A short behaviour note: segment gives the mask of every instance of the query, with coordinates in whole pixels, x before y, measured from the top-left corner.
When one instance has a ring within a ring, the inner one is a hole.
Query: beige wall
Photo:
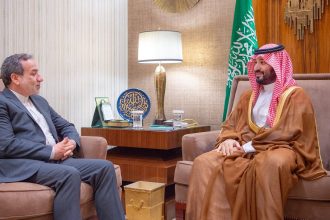
[[[168,119],[172,117],[171,113],[173,109],[183,109],[185,112],[185,118],[192,118],[196,120],[201,124],[212,125],[212,129],[218,129],[220,124],[220,119],[222,116],[225,93],[225,87],[227,76],[228,55],[230,44],[232,24],[235,2],[231,0],[202,0],[193,8],[187,12],[179,13],[168,13],[161,10],[154,4],[152,0],[128,0],[128,88],[141,88],[150,96],[152,104],[151,110],[145,122],[151,123],[154,117],[156,109],[156,101],[154,89],[153,75],[156,65],[150,64],[141,64],[137,63],[138,34],[143,31],[160,29],[163,30],[174,30],[182,32],[183,54],[184,63],[178,64],[164,64],[167,74],[167,85],[165,97],[165,113]]]

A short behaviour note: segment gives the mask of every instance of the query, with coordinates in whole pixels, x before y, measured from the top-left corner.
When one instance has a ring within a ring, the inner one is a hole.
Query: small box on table
[[[160,183],[141,181],[139,181],[134,183],[124,186],[125,194],[126,214],[127,220],[160,220],[164,219],[163,209],[164,205],[164,199],[165,183]]]

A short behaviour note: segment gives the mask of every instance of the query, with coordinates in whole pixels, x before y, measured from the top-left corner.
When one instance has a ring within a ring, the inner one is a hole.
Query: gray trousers
[[[81,181],[89,184],[93,187],[96,209],[99,220],[125,220],[124,213],[118,193],[116,179],[115,171],[112,163],[106,160],[92,159],[78,159],[70,158],[57,163],[44,163],[36,173],[26,181],[44,185],[50,187],[55,191],[54,208],[54,220],[82,220],[80,212],[80,187]]]

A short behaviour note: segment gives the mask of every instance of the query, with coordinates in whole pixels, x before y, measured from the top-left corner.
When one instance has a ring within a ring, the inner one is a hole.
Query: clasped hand
[[[235,140],[231,139],[226,139],[228,140],[223,141],[215,151],[220,152],[225,156],[231,155],[234,152],[238,150],[242,150],[242,148],[239,143]]]
[[[62,141],[57,143],[57,144],[53,146],[55,152],[54,155],[54,160],[64,160],[73,155],[73,150],[75,149],[76,145],[75,141],[70,139],[66,137],[62,140]]]

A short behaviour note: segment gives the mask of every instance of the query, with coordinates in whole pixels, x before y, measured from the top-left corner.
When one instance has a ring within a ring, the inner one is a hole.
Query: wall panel
[[[110,97],[113,107],[120,92],[127,88],[127,0],[23,0],[0,0],[0,60],[14,53],[26,52],[34,55],[39,64],[40,71],[44,79],[41,91],[41,95],[47,98],[56,111],[75,124],[79,132],[81,126],[90,126],[95,106],[94,96],[105,96]]]
[[[259,45],[272,42],[275,43],[282,43],[290,54],[293,62],[294,70],[297,73],[315,73],[330,72],[330,41],[329,43],[330,35],[330,5],[325,4],[324,11],[321,20],[314,20],[314,32],[309,34],[309,30],[305,30],[305,36],[303,40],[297,40],[293,30],[288,25],[284,23],[284,13],[287,0],[254,0],[255,18]]]

